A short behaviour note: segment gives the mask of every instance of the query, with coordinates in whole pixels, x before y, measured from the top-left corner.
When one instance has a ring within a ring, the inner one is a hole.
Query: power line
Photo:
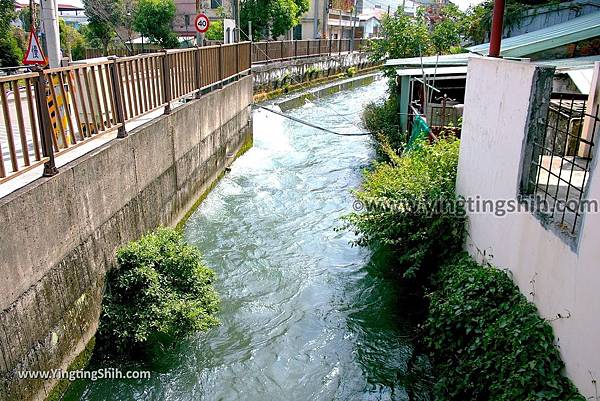
[[[367,136],[372,134],[369,132],[365,132],[350,134],[341,133],[333,131],[327,128],[316,125],[299,118],[295,117],[289,115],[266,107],[261,105],[254,105],[257,107],[266,110],[270,112],[281,116],[310,127],[329,133],[340,136]]]
[[[330,110],[337,115],[342,118],[357,129],[361,129],[355,123],[344,116],[331,107],[330,107],[326,105],[322,105],[314,104],[318,107],[325,108]],[[298,85],[304,89],[308,89],[309,88],[305,86],[305,83],[303,83],[297,80],[292,76],[291,75],[291,79],[297,83]],[[259,48],[255,47],[254,48],[259,50],[265,57],[267,61],[272,61],[272,60],[268,55],[266,52]],[[247,39],[251,39],[250,38],[246,32],[244,32],[240,27],[240,31]],[[252,45],[252,40],[251,42],[251,47]]]

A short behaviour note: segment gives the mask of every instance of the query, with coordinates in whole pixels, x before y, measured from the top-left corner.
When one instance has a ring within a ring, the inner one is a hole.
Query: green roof
[[[558,24],[554,25],[518,36],[503,39],[501,45],[501,56],[508,57],[524,57],[542,51],[566,45],[572,43],[600,36],[600,12],[589,14]],[[481,54],[488,54],[489,43],[486,43],[468,48],[469,51]]]

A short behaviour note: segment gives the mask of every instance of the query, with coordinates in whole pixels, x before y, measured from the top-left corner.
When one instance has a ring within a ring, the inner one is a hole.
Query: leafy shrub
[[[347,69],[346,74],[348,77],[352,77],[356,74],[358,70],[357,67],[352,66]]]
[[[436,370],[435,375],[439,378],[434,388],[436,399],[447,401],[479,400],[516,401],[584,400],[567,378],[562,376],[563,363],[554,345],[552,329],[538,314],[534,305],[526,300],[506,273],[496,268],[480,266],[466,255],[462,254],[441,268],[434,281],[435,290],[430,296],[429,315],[425,324],[426,335],[424,341],[429,351]]]
[[[180,339],[193,332],[206,330],[219,322],[214,316],[218,306],[218,296],[212,285],[215,277],[214,272],[203,264],[198,249],[184,242],[181,233],[173,229],[161,228],[117,250],[117,260],[119,268],[110,272],[108,279],[108,286],[103,305],[103,314],[99,331],[100,336],[118,353],[129,353],[151,343],[167,343]]]
[[[8,35],[5,37],[0,37],[0,67],[11,67],[20,65],[23,57],[23,52],[19,45],[18,38],[14,36]]]
[[[363,111],[362,118],[363,123],[369,132],[373,133],[378,141],[381,145],[386,144],[396,151],[396,153],[400,153],[405,141],[405,135],[401,132],[399,124],[399,117],[397,105],[395,97],[391,97],[383,101],[372,102],[366,105]],[[378,152],[383,153],[380,145]]]
[[[314,67],[311,66],[306,69],[304,74],[307,78],[308,79],[312,79],[317,77],[320,71],[318,68]]]
[[[355,243],[359,245],[385,246],[394,252],[399,259],[401,271],[405,277],[413,277],[424,268],[423,275],[427,279],[431,268],[439,264],[444,259],[460,250],[463,235],[464,213],[456,201],[455,189],[456,171],[458,159],[459,141],[453,138],[447,138],[432,144],[421,142],[413,149],[400,156],[388,149],[389,162],[380,162],[375,164],[373,171],[366,172],[362,189],[356,193],[357,199],[364,208],[345,217],[349,227],[353,228],[359,237]]]

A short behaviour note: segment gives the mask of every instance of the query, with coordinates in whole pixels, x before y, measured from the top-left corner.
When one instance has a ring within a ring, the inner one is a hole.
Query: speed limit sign
[[[195,26],[196,30],[200,33],[206,33],[209,28],[210,23],[209,20],[208,16],[205,14],[198,14],[195,20]]]

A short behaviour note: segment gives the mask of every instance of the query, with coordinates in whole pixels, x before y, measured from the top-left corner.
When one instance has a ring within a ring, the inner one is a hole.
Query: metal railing
[[[44,175],[52,175],[57,173],[54,157],[98,135],[118,130],[118,137],[126,137],[125,123],[162,107],[167,115],[171,109],[171,102],[189,96],[199,97],[202,92],[211,90],[250,72],[251,66],[251,54],[250,41],[234,44],[166,51],[144,55],[120,58],[112,57],[107,60],[0,77],[0,105],[2,110],[0,124],[0,183],[34,167],[44,163]]]
[[[597,105],[593,107],[587,105],[588,95],[552,93],[547,115],[542,123],[543,128],[537,136],[530,141],[533,152],[530,165],[523,166],[528,179],[525,183],[524,194],[535,198],[545,217],[556,223],[563,232],[573,236],[578,232],[584,207],[583,201],[589,178],[597,131],[600,127],[600,111]]]
[[[252,64],[267,63],[274,61],[280,61],[310,57],[328,55],[340,54],[355,51],[361,52],[367,50],[370,39],[355,39],[354,42],[350,39],[317,39],[313,40],[276,41],[256,42],[252,42]]]
[[[295,40],[273,41],[252,42],[253,53],[252,63],[266,63],[272,61],[277,61],[324,55],[333,55],[348,52],[353,50],[361,52],[367,49],[369,41],[378,39],[355,39],[353,43],[351,39],[312,39],[308,40]],[[131,50],[123,49],[113,49],[109,51],[110,55],[121,57],[128,57],[136,55],[152,53],[157,51],[150,48],[144,49],[136,48]],[[86,58],[97,58],[105,56],[103,49],[88,48],[85,51]],[[209,46],[223,44],[218,41],[205,41],[205,45]]]

